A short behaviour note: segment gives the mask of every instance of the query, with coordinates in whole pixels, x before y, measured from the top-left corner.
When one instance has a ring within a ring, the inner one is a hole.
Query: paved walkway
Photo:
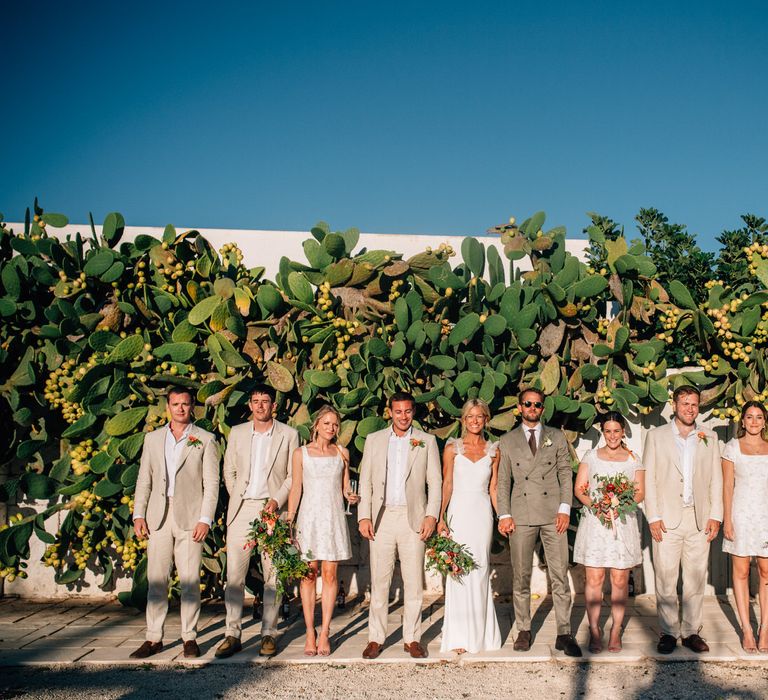
[[[243,626],[243,651],[226,660],[214,659],[214,650],[222,638],[224,627],[224,608],[222,602],[204,603],[200,620],[198,640],[203,656],[194,660],[183,660],[177,606],[172,606],[166,627],[165,650],[148,660],[130,660],[128,655],[144,641],[144,613],[113,603],[37,603],[7,598],[0,600],[0,666],[72,663],[114,665],[165,664],[174,663],[194,664],[399,663],[411,660],[403,650],[400,632],[401,606],[393,604],[390,611],[389,634],[384,652],[376,661],[363,661],[360,655],[367,643],[367,604],[351,601],[345,610],[337,612],[332,629],[333,654],[329,657],[306,657],[303,653],[303,623],[297,601],[293,603],[290,617],[280,623],[279,653],[270,660],[258,656],[258,632],[260,624],[248,619]],[[586,650],[588,631],[582,598],[576,599],[571,621],[584,651],[584,660],[599,663],[637,663],[649,659],[669,661],[739,661],[768,665],[768,654],[748,655],[741,651],[734,610],[726,598],[706,598],[702,635],[712,648],[710,654],[696,655],[680,646],[670,657],[656,653],[658,634],[655,601],[650,595],[630,599],[622,652],[591,655]],[[429,658],[412,663],[457,662],[522,662],[573,661],[554,649],[555,623],[550,599],[534,601],[535,613],[532,624],[535,642],[527,653],[513,652],[512,645],[515,635],[511,603],[498,603],[497,608],[504,646],[496,652],[461,655],[439,653],[443,610],[442,599],[426,601],[423,613],[424,633],[422,641],[428,646]],[[610,612],[604,607],[603,618]]]

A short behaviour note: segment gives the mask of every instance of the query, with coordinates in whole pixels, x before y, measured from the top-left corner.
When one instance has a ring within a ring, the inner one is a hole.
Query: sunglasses
[[[543,408],[544,404],[542,402],[536,401],[525,401],[521,404],[527,408],[534,407],[538,409],[539,409]]]

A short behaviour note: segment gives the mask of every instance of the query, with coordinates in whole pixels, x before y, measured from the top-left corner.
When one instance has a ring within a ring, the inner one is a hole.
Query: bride
[[[489,443],[484,436],[484,430],[490,418],[489,406],[481,399],[469,399],[462,410],[463,439],[449,441],[443,453],[443,484],[441,518],[438,527],[439,534],[449,535],[460,544],[467,545],[478,568],[466,574],[459,581],[447,576],[441,652],[449,651],[477,653],[501,648],[501,638],[491,590],[489,560],[496,505],[496,483],[500,456],[497,443]]]

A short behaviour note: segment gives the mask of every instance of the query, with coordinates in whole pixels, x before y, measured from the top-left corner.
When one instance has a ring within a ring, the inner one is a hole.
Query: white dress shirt
[[[694,505],[693,483],[694,465],[694,460],[698,438],[698,426],[694,426],[686,438],[680,432],[676,421],[672,421],[672,430],[680,459],[680,464],[683,474],[683,507],[691,507]]]
[[[266,462],[271,448],[274,425],[274,420],[267,431],[259,432],[252,428],[251,445],[251,460],[249,481],[243,499],[266,499],[270,497],[267,484],[268,470]]]
[[[526,443],[529,443],[531,432],[533,432],[535,436],[535,440],[537,448],[537,455],[540,448],[541,450],[541,440],[543,429],[542,423],[538,423],[535,427],[531,428],[527,425],[523,425],[524,434]],[[558,514],[570,515],[570,505],[567,503],[561,503],[558,509]],[[511,514],[502,514],[497,518],[500,520],[507,518],[512,518]]]
[[[405,481],[412,429],[410,429],[402,437],[395,435],[394,430],[390,430],[387,459],[387,474],[385,506],[406,506]]]

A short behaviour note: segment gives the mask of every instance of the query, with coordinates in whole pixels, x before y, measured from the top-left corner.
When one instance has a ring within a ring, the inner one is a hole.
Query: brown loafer
[[[516,651],[527,651],[530,649],[532,638],[530,631],[520,631],[513,645],[513,649]]]
[[[147,658],[160,652],[163,648],[162,642],[155,642],[145,641],[139,648],[130,654],[130,658],[139,659]]]
[[[198,645],[195,640],[189,640],[183,642],[183,654],[184,658],[196,658],[200,656],[200,650]]]
[[[275,655],[277,650],[275,638],[270,635],[267,635],[262,638],[259,653],[262,656],[271,656]]]
[[[710,649],[706,642],[698,634],[694,634],[687,637],[682,638],[682,645],[690,649],[696,653],[708,652]]]
[[[242,647],[240,639],[233,636],[226,636],[224,640],[215,651],[215,658],[228,658],[237,652],[241,651]]]
[[[382,645],[376,642],[369,642],[362,654],[362,658],[371,660],[372,659],[376,659],[381,653],[382,649]]]
[[[404,643],[404,650],[408,652],[412,658],[425,658],[427,655],[427,653],[423,646],[417,641],[409,643]]]

